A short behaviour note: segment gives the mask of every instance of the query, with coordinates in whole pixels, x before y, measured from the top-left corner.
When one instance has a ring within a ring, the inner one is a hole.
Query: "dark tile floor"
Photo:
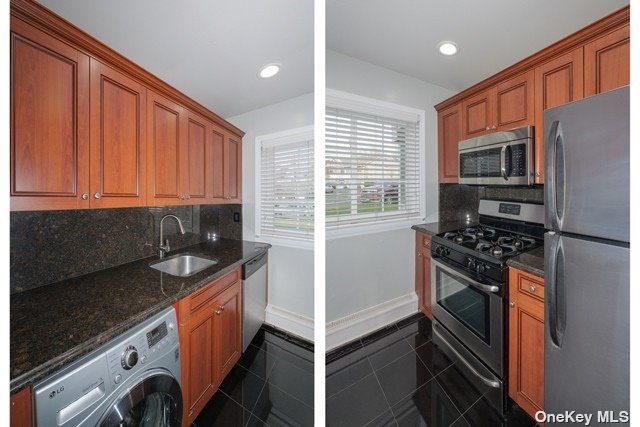
[[[331,426],[520,426],[532,426],[536,423],[515,404],[504,419],[498,416],[483,397],[487,390],[478,390],[471,385],[454,363],[431,342],[431,321],[419,313],[329,353],[326,360],[326,425]]]
[[[191,427],[228,426],[313,426],[314,373],[313,356],[313,348],[308,344],[267,326],[263,326],[237,364],[222,383],[218,391],[193,423]]]

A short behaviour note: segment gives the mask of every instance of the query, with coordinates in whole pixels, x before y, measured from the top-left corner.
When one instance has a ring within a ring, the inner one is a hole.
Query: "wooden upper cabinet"
[[[222,132],[215,128],[212,128],[209,133],[211,140],[211,147],[209,161],[211,166],[208,181],[212,190],[211,197],[216,201],[226,201],[225,186],[225,182],[227,181],[226,174],[225,145],[225,136]]]
[[[544,408],[544,284],[542,279],[516,269],[509,268],[509,353],[508,357],[509,375],[508,381],[509,387],[508,393],[511,398],[532,417]]]
[[[151,91],[147,93],[147,150],[148,156],[147,189],[147,201],[149,205],[181,204],[183,198],[181,177],[182,169],[185,165],[183,160],[181,165],[181,142],[185,137],[182,129],[184,120],[180,120],[185,113],[183,107]]]
[[[225,145],[227,149],[226,157],[227,161],[227,181],[225,185],[227,196],[227,200],[234,203],[241,203],[242,170],[242,149],[241,140],[237,139],[233,136],[227,136]]]
[[[184,160],[189,163],[183,168],[186,172],[182,178],[182,192],[186,197],[185,202],[190,204],[206,202],[209,195],[206,188],[208,174],[210,169],[209,156],[210,145],[207,141],[209,125],[207,121],[188,111],[186,115],[187,122],[186,127],[187,137],[184,142]]]
[[[536,126],[534,143],[535,147],[535,182],[539,184],[544,183],[544,124],[543,117],[544,110],[583,98],[583,48],[580,47],[535,68],[535,122]]]
[[[214,364],[216,371],[216,385],[219,385],[240,358],[242,351],[242,316],[241,283],[238,281],[233,285],[219,295],[214,306],[214,314],[213,318],[214,322]]]
[[[453,106],[438,112],[438,147],[439,183],[458,183],[458,143],[461,139],[462,109],[462,104],[457,104]]]
[[[89,57],[75,49],[26,24],[21,20],[11,17],[10,47],[11,51],[10,93],[10,165],[11,173],[10,182],[11,210],[68,209],[89,207],[89,200],[83,200],[82,195],[89,192]]]
[[[91,140],[90,147],[90,205],[95,208],[142,206],[146,205],[146,131],[145,127],[146,113],[146,90],[144,86],[91,58],[90,67],[91,102],[90,107]]]
[[[534,70],[530,71],[501,83],[497,85],[496,92],[496,108],[495,125],[497,130],[506,130],[528,125],[534,125]]]
[[[482,135],[496,129],[491,127],[495,125],[495,100],[496,88],[494,87],[468,98],[462,102],[462,135],[461,140],[467,139]]]
[[[628,24],[585,45],[584,50],[584,96],[590,96],[604,92],[630,84],[630,28]]]

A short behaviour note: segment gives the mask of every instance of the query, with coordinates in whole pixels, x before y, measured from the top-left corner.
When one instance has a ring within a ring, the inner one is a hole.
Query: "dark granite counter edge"
[[[249,261],[267,252],[271,245],[264,243],[264,248],[255,252],[250,256],[244,257],[226,267],[188,287],[176,295],[169,297],[164,301],[140,312],[114,327],[79,345],[23,374],[10,380],[10,395],[15,393],[38,382],[54,372],[75,361],[140,323],[185,297],[195,292],[207,284],[226,274]],[[189,247],[180,250],[188,253]]]
[[[459,229],[465,227],[469,227],[477,224],[476,222],[459,220],[449,220],[445,221],[441,221],[414,225],[410,228],[416,231],[428,234],[432,236],[442,233]]]
[[[507,260],[507,265],[518,269],[539,277],[544,279],[544,245]]]

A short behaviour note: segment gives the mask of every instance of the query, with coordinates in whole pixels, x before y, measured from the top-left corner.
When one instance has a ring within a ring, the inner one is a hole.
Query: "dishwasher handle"
[[[261,255],[252,259],[244,264],[243,263],[242,270],[242,279],[245,280],[267,263],[267,254],[266,252]]]

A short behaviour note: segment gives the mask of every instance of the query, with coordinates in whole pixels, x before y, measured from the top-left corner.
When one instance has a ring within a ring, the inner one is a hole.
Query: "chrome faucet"
[[[159,257],[163,259],[165,252],[170,251],[169,240],[167,239],[163,243],[163,223],[165,219],[169,217],[174,218],[177,222],[179,227],[179,231],[181,235],[185,235],[185,231],[180,219],[176,216],[172,214],[166,214],[161,218],[160,225],[160,234],[159,253]]]

